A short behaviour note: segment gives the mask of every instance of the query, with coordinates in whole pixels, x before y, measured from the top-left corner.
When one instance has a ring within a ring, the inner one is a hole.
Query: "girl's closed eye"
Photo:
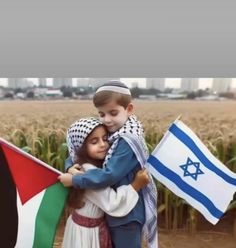
[[[97,144],[98,140],[97,138],[94,138],[90,140],[90,144]]]

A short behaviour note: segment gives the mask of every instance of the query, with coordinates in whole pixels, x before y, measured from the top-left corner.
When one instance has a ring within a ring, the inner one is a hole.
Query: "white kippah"
[[[110,91],[119,93],[129,95],[131,95],[131,93],[129,89],[127,88],[122,87],[118,86],[108,85],[104,85],[100,87],[99,87],[96,92],[97,93],[103,91]]]

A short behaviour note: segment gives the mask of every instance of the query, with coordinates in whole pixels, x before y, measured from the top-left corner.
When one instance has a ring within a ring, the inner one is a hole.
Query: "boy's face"
[[[126,110],[123,106],[118,105],[115,101],[112,101],[102,106],[97,108],[100,117],[100,121],[105,125],[110,133],[112,133],[120,129],[125,123],[130,115],[132,114],[133,110],[133,106],[131,103],[127,106]]]

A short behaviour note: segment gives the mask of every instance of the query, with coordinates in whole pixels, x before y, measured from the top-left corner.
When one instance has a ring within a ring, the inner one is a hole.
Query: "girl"
[[[62,247],[67,248],[111,248],[111,243],[110,238],[104,217],[104,212],[108,213],[109,215],[119,217],[127,215],[134,207],[138,201],[138,196],[137,191],[150,182],[146,171],[139,171],[136,176],[132,184],[118,187],[116,191],[109,187],[107,188],[96,190],[87,190],[75,189],[69,198],[69,204],[75,208],[67,221],[63,240]],[[71,126],[68,130],[67,137],[67,141],[70,155],[74,161],[79,163],[85,171],[99,167],[100,169],[109,147],[107,139],[107,132],[104,126],[96,118],[89,118],[85,119],[81,119],[73,124]],[[72,186],[72,175],[74,171],[70,171],[72,174],[66,173],[59,177],[61,182],[66,186]]]

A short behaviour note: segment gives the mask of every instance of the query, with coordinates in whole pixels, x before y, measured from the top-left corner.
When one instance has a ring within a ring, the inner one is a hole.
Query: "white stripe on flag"
[[[184,124],[180,121],[176,121],[167,132],[148,160],[151,165],[150,170],[153,175],[177,195],[185,199],[191,205],[202,213],[208,221],[215,224],[227,209],[227,207],[232,199],[236,189],[236,175],[232,172],[217,159],[210,152],[194,133]]]
[[[35,232],[35,224],[38,211],[45,192],[47,190],[44,190],[36,195],[23,205],[22,204],[17,191],[17,198],[18,218],[19,218],[18,231],[17,242],[15,247],[18,248],[31,248],[33,247]]]

